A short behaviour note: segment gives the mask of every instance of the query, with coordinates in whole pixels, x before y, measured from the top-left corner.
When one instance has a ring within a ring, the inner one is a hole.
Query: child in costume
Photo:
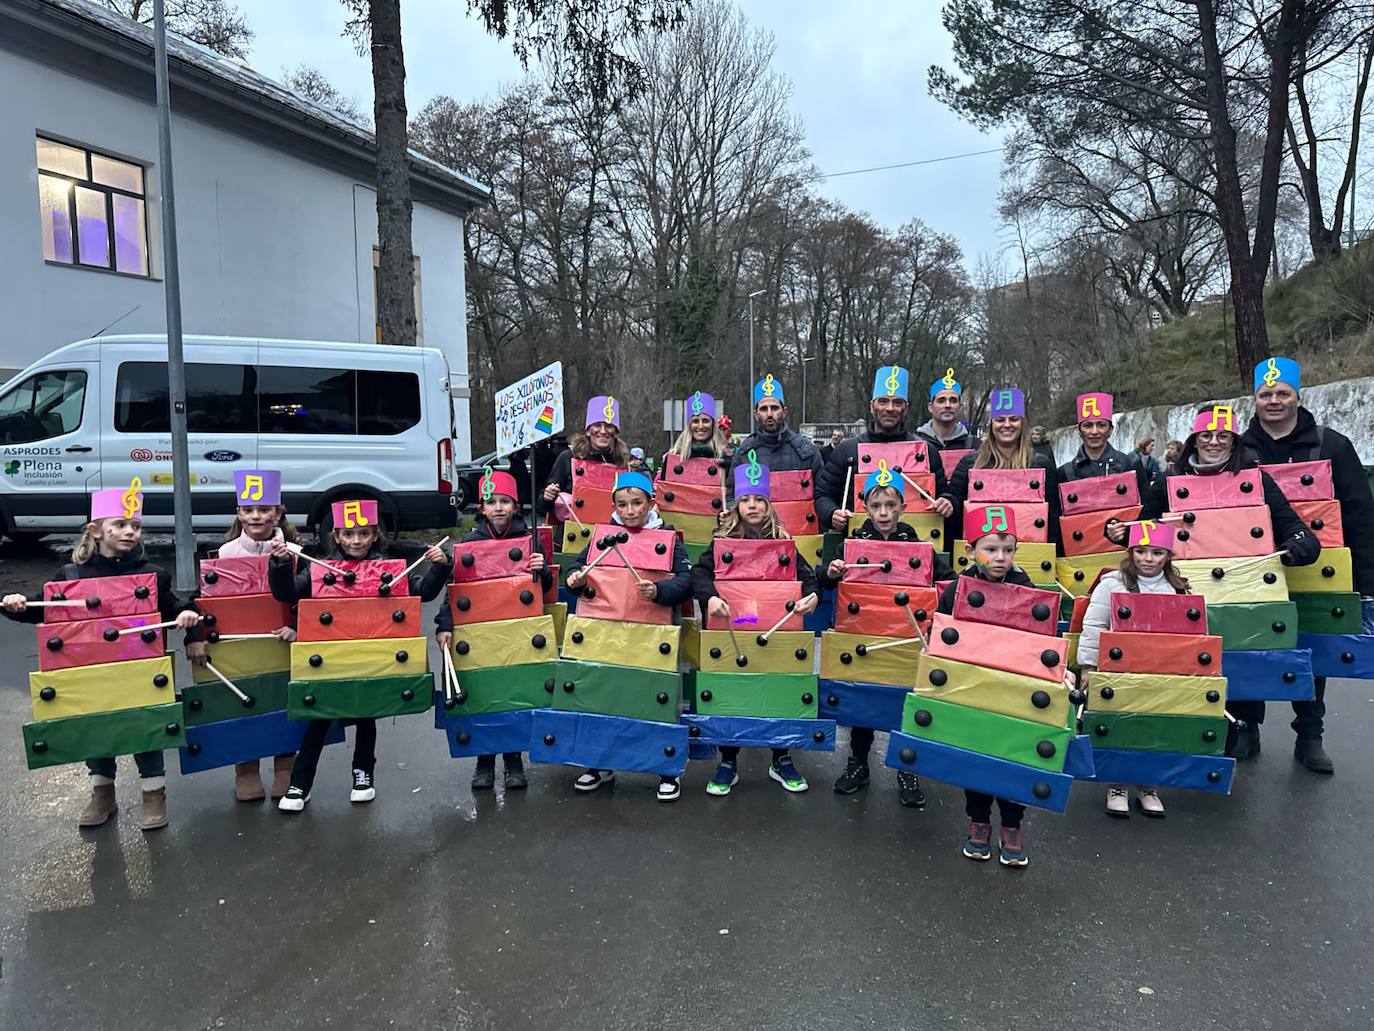
[[[632,536],[644,529],[669,529],[654,506],[654,483],[644,473],[622,472],[615,479],[613,490],[614,512],[611,520]],[[642,599],[673,609],[691,597],[691,567],[685,548],[679,539],[673,542],[670,577],[655,582],[640,578],[636,588]],[[575,780],[575,789],[582,792],[594,791],[614,780],[615,771],[607,769],[588,769]],[[587,546],[572,563],[565,583],[572,591],[581,591],[589,582],[584,568],[588,563],[591,546]],[[657,800],[670,803],[680,797],[680,777],[661,774]],[[627,662],[633,660],[633,656],[626,656]]]
[[[329,562],[346,573],[356,571],[361,562],[386,557],[386,546],[382,538],[378,503],[374,500],[334,502],[332,509],[334,527],[330,535]],[[304,738],[291,775],[291,786],[278,805],[282,811],[297,812],[305,809],[332,719],[312,720]],[[376,721],[367,717],[352,721],[356,727],[350,802],[367,803],[375,798],[375,765]],[[284,540],[275,540],[268,574],[272,593],[278,600],[293,604],[312,596],[312,580],[309,568],[295,572],[294,557]],[[440,594],[451,575],[450,558],[439,546],[430,546],[423,555],[431,564],[426,573],[411,573],[408,578],[408,591],[427,602]]]
[[[734,504],[725,514],[715,540],[706,549],[691,570],[692,592],[708,618],[727,621],[733,618],[729,608],[716,586],[717,564],[716,547],[722,541],[731,539],[764,540],[787,540],[791,537],[778,521],[770,499],[768,469],[754,461],[749,464],[736,466],[734,470]],[[804,792],[809,788],[786,748],[773,748],[769,777],[790,792]],[[738,781],[738,747],[720,745],[721,760],[705,791],[710,795],[725,796]],[[804,616],[814,611],[819,602],[814,574],[809,564],[798,554],[793,563],[796,578],[801,584],[802,596],[791,609],[793,615]]]
[[[1133,522],[1129,528],[1128,550],[1117,571],[1105,574],[1093,589],[1083,620],[1083,628],[1078,647],[1079,666],[1084,673],[1090,673],[1098,667],[1101,634],[1111,626],[1112,593],[1149,594],[1188,594],[1188,580],[1175,569],[1172,561],[1175,539],[1174,529],[1166,524],[1147,522]],[[1129,800],[1127,786],[1122,784],[1108,784],[1106,812],[1113,817],[1129,817]],[[1137,805],[1146,817],[1161,818],[1166,814],[1156,788],[1137,785]],[[1090,676],[1085,687],[1092,687]]]
[[[530,532],[519,512],[517,485],[513,475],[488,468],[479,482],[481,510],[473,530],[463,537],[461,543],[492,540],[530,541]],[[507,790],[524,790],[528,785],[521,752],[504,752],[504,785]],[[483,754],[478,757],[471,783],[473,790],[488,790],[494,787],[495,754]],[[451,646],[454,625],[452,609],[446,604],[441,605],[435,619],[437,644],[445,651]],[[527,561],[527,569],[532,574],[538,574],[542,593],[553,584],[553,571],[546,565],[543,553],[535,549]]]
[[[177,628],[186,630],[186,654],[194,661],[205,653],[195,628],[200,619],[193,603],[181,600],[172,590],[170,574],[148,561],[141,541],[143,500],[141,479],[135,477],[128,489],[108,488],[92,494],[91,518],[72,554],[72,561],[61,568],[53,580],[70,581],[152,574],[156,579],[156,609],[161,621],[175,623]],[[134,756],[141,780],[143,809],[142,830],[149,831],[167,826],[164,755],[160,749],[137,752]],[[91,795],[77,822],[80,828],[103,825],[117,809],[115,794],[116,757],[86,759],[92,787]],[[31,624],[42,624],[46,613],[51,618],[55,610],[30,604],[25,594],[7,594],[0,603],[8,618]],[[77,620],[86,618],[86,608],[64,610],[79,613]],[[40,641],[49,636],[46,627],[40,629]],[[112,674],[120,664],[116,661],[108,666]],[[96,614],[89,619],[107,622]],[[109,642],[113,628],[105,630]]]

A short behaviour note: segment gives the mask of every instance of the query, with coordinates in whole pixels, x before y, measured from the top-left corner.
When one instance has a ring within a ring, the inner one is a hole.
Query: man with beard
[[[917,436],[938,451],[952,450],[956,451],[975,450],[979,445],[979,439],[962,420],[962,387],[954,377],[954,368],[948,368],[944,377],[931,384],[928,409],[931,418],[916,431]]]
[[[755,430],[734,448],[735,464],[747,463],[750,450],[756,453],[757,461],[771,472],[808,471],[814,484],[822,469],[823,459],[811,438],[793,432],[787,425],[787,413],[783,386],[770,372],[756,383],[753,390]]]
[[[1335,497],[1339,504],[1345,544],[1351,552],[1355,591],[1367,602],[1374,594],[1374,498],[1362,463],[1349,438],[1317,421],[1300,402],[1300,366],[1295,360],[1275,356],[1260,363],[1254,370],[1256,411],[1240,443],[1260,465],[1329,460]],[[1326,677],[1315,677],[1315,699],[1291,704],[1296,715],[1291,725],[1296,733],[1295,758],[1310,771],[1326,774],[1334,773],[1334,763],[1323,747]]]
[[[1146,497],[1151,479],[1137,454],[1121,452],[1109,442],[1113,429],[1113,396],[1105,393],[1085,393],[1076,398],[1077,427],[1082,445],[1074,458],[1058,467],[1058,478],[1060,482],[1107,476],[1127,472],[1135,473],[1141,499]]]

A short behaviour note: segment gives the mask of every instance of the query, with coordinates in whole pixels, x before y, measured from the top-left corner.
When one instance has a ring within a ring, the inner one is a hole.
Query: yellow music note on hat
[[[1206,427],[1209,431],[1220,429],[1234,433],[1234,424],[1232,408],[1229,406],[1217,405],[1212,408],[1212,417]],[[1218,424],[1224,422],[1224,426]]]
[[[362,501],[348,501],[343,504],[344,528],[353,528],[370,525],[368,519],[362,514]]]
[[[1263,378],[1263,382],[1266,387],[1272,387],[1277,383],[1281,376],[1281,372],[1277,366],[1275,358],[1272,357],[1267,360],[1267,370]]]
[[[263,480],[261,476],[252,474],[245,474],[244,489],[240,496],[241,500],[259,500],[263,497],[264,489]]]
[[[771,397],[775,394],[777,388],[773,374],[769,373],[764,378],[761,388],[762,393],[766,396]]]
[[[898,375],[899,368],[895,365],[890,368],[890,372],[884,382],[884,386],[887,392],[888,396],[895,396],[900,386],[900,381]]]
[[[614,402],[613,396],[608,396],[606,403],[603,409],[603,415],[607,423],[613,423],[615,417]]]
[[[1156,525],[1155,521],[1145,520],[1140,523],[1141,530],[1140,535],[1139,546],[1146,546],[1151,544],[1150,532]]]

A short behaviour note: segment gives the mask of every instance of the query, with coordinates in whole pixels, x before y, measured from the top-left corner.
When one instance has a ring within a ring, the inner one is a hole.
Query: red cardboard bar
[[[692,458],[685,460],[673,453],[664,456],[661,478],[664,484],[671,483],[705,485],[714,486],[718,496],[722,475],[728,465],[728,461],[709,458]]]
[[[1045,471],[1039,468],[1023,469],[1002,469],[984,468],[969,470],[967,503],[975,504],[1006,503],[1010,502],[1033,503],[1046,501]]]
[[[613,497],[610,490],[582,485],[574,485],[572,508],[578,520],[587,525],[609,522],[614,509]]]
[[[1217,676],[1222,674],[1222,637],[1202,634],[1191,634],[1103,631],[1100,636],[1098,668],[1104,671],[1177,675]]]
[[[1334,499],[1334,487],[1330,461],[1325,459],[1309,462],[1265,465],[1258,467],[1274,480],[1290,503],[1301,501],[1318,501]]]
[[[243,556],[245,557],[205,559],[200,562],[200,597],[208,597],[271,594],[268,582],[268,556]]]
[[[1089,594],[1074,598],[1068,629],[1071,632],[1082,633],[1084,619],[1090,600]]]
[[[730,607],[732,620],[723,620],[707,616],[706,629],[728,630],[732,621],[737,634],[757,635],[767,631],[791,610],[787,605],[800,599],[801,587],[799,581],[722,581],[717,579],[717,591]],[[802,616],[793,615],[778,629],[783,630],[804,630]]]
[[[935,485],[934,474],[929,472],[917,472],[894,476],[893,486],[900,487],[904,502],[904,510],[909,513],[927,513],[932,511],[931,503],[906,480],[914,480],[931,497],[935,497]],[[864,486],[870,473],[855,474],[852,497],[856,499],[855,504],[856,509],[861,507]]]
[[[1291,503],[1294,510],[1319,539],[1323,548],[1337,548],[1345,546],[1340,502],[1333,500],[1324,501],[1299,501]]]
[[[1105,553],[1118,550],[1122,546],[1113,543],[1104,536],[1104,529],[1107,522],[1114,518],[1124,522],[1133,520],[1139,515],[1139,506],[1123,508],[1087,511],[1074,515],[1066,515],[1060,518],[1061,541],[1065,555],[1074,556]]]
[[[1170,511],[1179,512],[1244,507],[1264,503],[1260,475],[1258,469],[1247,469],[1237,473],[1222,473],[1206,476],[1180,474],[1170,475],[1167,480],[1167,497]]]
[[[530,539],[523,535],[496,540],[484,540],[460,543],[454,546],[452,581],[459,583],[495,579],[520,575],[532,582],[533,578],[528,569]]]
[[[724,505],[719,485],[680,483],[664,483],[658,487],[657,501],[662,510],[698,515],[718,515],[723,511]]]
[[[1050,540],[1049,511],[1048,503],[1009,502],[999,503],[1014,513],[1017,529],[1017,540],[1030,543],[1046,543]]]
[[[844,581],[854,583],[899,585],[928,588],[933,583],[934,561],[934,546],[927,542],[911,542],[849,539],[844,542],[843,559],[846,564]]]
[[[716,581],[796,581],[796,544],[790,539],[774,540],[719,538],[714,543]]]
[[[881,461],[886,461],[887,466],[894,474],[903,473],[908,475],[930,471],[927,455],[927,445],[922,441],[860,443],[858,447],[857,473],[862,479],[879,470]]]
[[[960,576],[956,581],[954,616],[958,619],[1009,627],[1052,637],[1057,634],[1058,592],[1048,591],[999,582],[992,582],[971,576]]]
[[[272,633],[283,627],[293,626],[291,605],[276,600],[270,593],[240,596],[204,597],[198,599],[197,606],[203,617],[202,625],[207,630],[223,635]]]
[[[342,598],[320,598],[302,599],[298,604],[298,641],[315,641],[362,640],[384,638],[411,638],[424,635],[425,629],[421,619],[421,599],[414,596],[399,597]],[[525,609],[524,615],[540,614],[542,607],[535,596],[535,609]],[[466,589],[475,585],[462,585]]]
[[[160,657],[165,652],[162,630],[149,630],[141,634],[115,635],[115,631],[136,626],[145,626],[161,620],[154,614],[105,618],[95,618],[76,621],[43,623],[36,626],[39,669],[44,672],[91,665]],[[112,641],[105,638],[106,631],[111,631]]]
[[[85,601],[93,597],[99,602],[92,606],[57,606],[44,609],[44,619],[49,623],[82,621],[109,617],[154,614],[158,613],[158,592],[155,573],[143,573],[109,577],[47,582],[44,588],[44,600]]]
[[[821,533],[817,515],[812,500],[803,500],[782,502],[774,501],[773,506],[779,520],[787,532],[794,536],[813,536]]]
[[[836,630],[877,637],[915,638],[916,634],[903,608],[910,610],[922,628],[922,633],[927,633],[939,599],[938,592],[932,587],[905,587],[900,585],[868,584],[841,582],[837,588],[834,626]]]
[[[588,572],[588,583],[579,596],[576,612],[578,616],[622,622],[662,625],[673,623],[673,608],[643,597],[631,572],[622,566],[612,568],[603,564]],[[664,571],[641,571],[644,578],[656,582],[670,578],[672,574]],[[627,657],[626,664],[633,664],[633,657]]]
[[[946,480],[951,477],[960,460],[966,455],[975,453],[972,449],[957,450],[953,449],[946,449],[938,452]]]
[[[624,567],[626,561],[637,570],[642,572],[646,570],[671,571],[676,534],[673,530],[657,529],[629,529],[620,525],[600,524],[594,528],[588,555],[588,564],[599,557],[607,549],[612,553],[599,563],[597,567],[616,566]],[[602,549],[600,542],[608,536],[615,536],[623,532],[627,535],[627,541],[621,542],[617,539],[618,554],[615,548]]]
[[[1123,592],[1114,592],[1111,597],[1110,630],[1175,634],[1206,634],[1207,627],[1205,598],[1195,595],[1133,594]]]
[[[409,595],[408,578],[400,575],[408,564],[402,559],[375,559],[358,561],[335,558],[329,563],[346,572],[351,572],[355,575],[352,582],[315,563],[310,564],[312,598],[368,597],[399,597]]]
[[[1049,638],[1045,634],[983,623],[962,621],[945,614],[936,614],[930,632],[927,653],[933,656],[953,659],[1010,673],[1019,674],[1057,684],[1063,680],[1065,670],[1067,641],[1059,637]]]
[[[1172,523],[1175,533],[1174,559],[1213,558],[1229,558],[1266,555],[1275,551],[1270,513],[1265,505],[1184,512],[1182,521]]]
[[[1099,510],[1129,508],[1138,513],[1141,503],[1137,478],[1135,472],[1125,472],[1111,475],[1064,482],[1058,485],[1063,515],[1074,515]]]
[[[587,461],[573,458],[572,465],[574,494],[578,488],[600,490],[609,494],[613,487],[616,476],[621,472],[626,471],[624,468],[597,461]]]
[[[771,499],[775,506],[781,502],[812,501],[814,497],[814,485],[811,471],[788,470],[790,471],[770,471],[770,483]]]
[[[559,564],[554,564],[550,566],[552,574],[551,580],[548,588],[543,590],[542,598],[545,604],[557,604],[560,584],[562,583],[561,568]],[[534,576],[530,575],[531,583]]]

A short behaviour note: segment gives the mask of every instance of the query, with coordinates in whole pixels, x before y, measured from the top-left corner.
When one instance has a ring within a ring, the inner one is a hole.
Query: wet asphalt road
[[[623,776],[613,790],[579,797],[565,768],[534,767],[527,793],[471,793],[471,760],[452,761],[429,716],[388,721],[380,727],[377,802],[361,808],[348,805],[348,748],[327,749],[311,806],[299,817],[233,801],[230,770],[180,777],[168,752],[170,828],[145,837],[138,829],[138,788],[131,761],[120,761],[120,816],[104,828],[80,833],[73,824],[87,793],[84,769],[25,770],[18,725],[30,717],[26,675],[36,664],[32,629],[0,619],[0,1028],[543,1028],[780,1027],[1369,1028],[1374,903],[1368,874],[1374,763],[1356,744],[1374,737],[1374,683],[1332,681],[1328,738],[1338,775],[1320,779],[1293,764],[1285,706],[1272,705],[1262,758],[1244,767],[1232,798],[1168,792],[1169,819],[1112,821],[1101,815],[1101,790],[1080,785],[1065,817],[1032,811],[1026,825],[1032,866],[1018,873],[962,859],[962,793],[931,784],[924,813],[899,808],[890,770],[855,797],[830,792],[842,756],[807,753],[798,763],[814,784],[811,793],[790,797],[766,779],[763,755],[745,752],[741,783],[727,800],[706,798],[707,763],[692,764],[678,804],[655,803],[655,777]],[[52,575],[58,552],[0,544],[0,591],[31,587]]]

